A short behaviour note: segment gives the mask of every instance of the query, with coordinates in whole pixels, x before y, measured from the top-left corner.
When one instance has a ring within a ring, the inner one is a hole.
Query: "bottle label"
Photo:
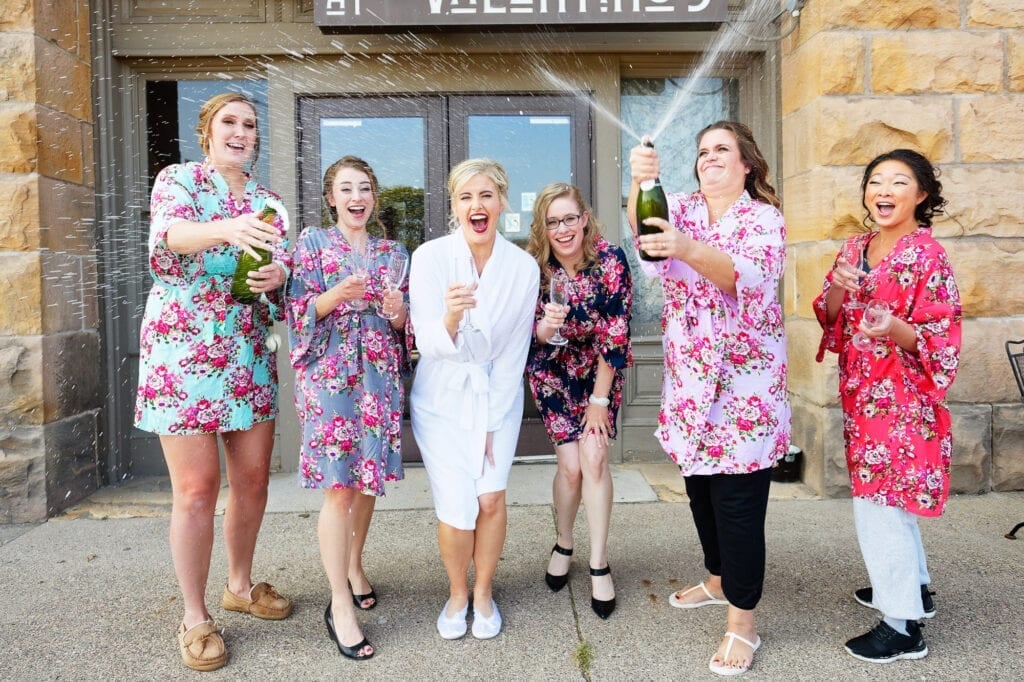
[[[640,189],[645,192],[650,190],[656,185],[657,181],[656,179],[650,179],[644,181],[640,183]]]

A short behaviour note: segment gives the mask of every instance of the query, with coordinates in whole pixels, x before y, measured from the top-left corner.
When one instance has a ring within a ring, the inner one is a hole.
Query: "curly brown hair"
[[[583,246],[583,258],[578,267],[583,269],[597,262],[596,240],[601,233],[600,224],[578,187],[567,183],[557,182],[546,185],[538,194],[533,206],[533,215],[528,243],[526,249],[536,260],[540,268],[542,286],[546,286],[551,276],[549,261],[551,254],[551,249],[547,234],[547,212],[552,202],[559,198],[567,197],[575,203],[581,212],[587,216],[587,223],[582,236]]]

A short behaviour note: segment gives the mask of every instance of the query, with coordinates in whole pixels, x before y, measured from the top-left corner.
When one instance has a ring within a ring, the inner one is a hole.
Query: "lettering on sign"
[[[728,0],[401,0],[315,0],[314,17],[320,27],[342,30],[404,30],[410,28],[463,28],[503,26],[512,27],[549,26],[556,23],[566,27],[624,27],[642,23],[680,24],[721,22],[727,18]]]

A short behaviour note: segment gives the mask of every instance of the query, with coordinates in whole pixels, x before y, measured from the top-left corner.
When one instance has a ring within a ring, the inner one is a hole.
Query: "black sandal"
[[[564,588],[568,581],[568,573],[561,575],[555,575],[545,572],[545,581],[548,586],[553,592],[557,592]],[[552,549],[552,553],[556,552],[564,556],[572,556],[573,550],[564,548],[556,543]]]
[[[350,581],[348,583],[353,599],[354,605],[361,610],[372,610],[377,604],[377,597],[372,587],[369,593],[361,595],[355,594]],[[369,606],[363,606],[361,602],[372,599],[373,603]]]
[[[324,615],[325,623],[330,637],[338,647],[340,653],[353,660],[361,661],[370,659],[374,656],[375,650],[368,654],[359,654],[365,647],[372,646],[365,637],[358,643],[352,646],[347,646],[342,644],[337,636],[333,623],[332,606],[332,602],[329,602]]]

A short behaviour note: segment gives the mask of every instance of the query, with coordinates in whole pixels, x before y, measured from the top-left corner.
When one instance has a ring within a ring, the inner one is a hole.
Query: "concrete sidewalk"
[[[703,578],[702,560],[680,481],[670,465],[617,466],[610,552],[619,608],[604,622],[589,609],[590,582],[586,573],[587,541],[583,515],[577,520],[577,546],[569,588],[553,595],[542,581],[554,534],[550,500],[551,464],[514,466],[509,488],[509,531],[494,594],[506,622],[502,634],[490,641],[441,641],[433,625],[446,597],[446,578],[436,549],[436,524],[423,470],[412,468],[378,505],[364,559],[381,604],[362,616],[364,631],[378,652],[370,662],[356,663],[341,657],[326,636],[322,616],[328,593],[315,539],[319,494],[296,489],[293,474],[275,476],[257,552],[254,578],[271,582],[297,603],[293,617],[281,622],[264,622],[219,608],[226,565],[219,517],[208,594],[212,614],[223,624],[230,655],[228,667],[213,673],[197,674],[181,666],[174,634],[182,612],[167,546],[169,487],[164,479],[142,479],[102,490],[64,516],[35,526],[0,527],[0,680],[76,679],[81,680],[220,679],[312,680],[347,679],[654,680],[717,679],[706,667],[725,630],[724,607],[681,611],[667,606],[671,591]],[[859,662],[842,651],[843,641],[872,627],[877,615],[853,602],[851,592],[867,582],[853,532],[850,500],[817,500],[797,484],[774,485],[768,516],[768,562],[765,595],[757,611],[763,644],[747,677],[766,679],[1022,679],[1019,648],[1023,640],[1024,544],[1002,538],[1024,515],[1024,492],[953,498],[943,519],[922,521],[938,614],[924,630],[931,654],[924,660],[880,666]]]

